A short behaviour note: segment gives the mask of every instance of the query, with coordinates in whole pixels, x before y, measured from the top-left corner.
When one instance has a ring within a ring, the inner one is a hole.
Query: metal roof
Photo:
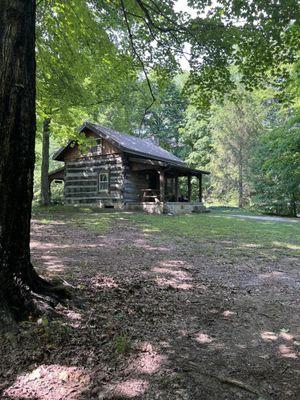
[[[87,121],[81,126],[79,131],[82,132],[87,128],[107,140],[123,152],[143,157],[166,162],[171,166],[176,166],[194,173],[200,173],[209,174],[209,172],[200,170],[195,170],[191,168],[182,160],[159,146],[151,139],[143,139],[135,136],[124,134],[107,127],[92,123]],[[67,146],[61,148],[54,154],[53,159],[62,161],[61,157],[64,152],[74,141],[69,141]]]
[[[114,145],[119,148],[123,151],[128,153],[135,154],[169,162],[181,165],[185,165],[184,161],[154,143],[154,141],[150,139],[145,139],[139,138],[135,136],[124,134],[116,131],[110,128],[88,122],[86,122],[81,128],[81,132],[86,128],[88,128],[104,137]]]

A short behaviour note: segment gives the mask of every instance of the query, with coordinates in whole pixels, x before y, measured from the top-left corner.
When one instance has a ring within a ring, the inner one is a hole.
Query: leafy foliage
[[[256,145],[263,127],[263,121],[265,116],[266,108],[262,106],[259,100],[252,95],[246,92],[241,86],[235,93],[235,100],[227,100],[222,104],[213,106],[210,122],[210,127],[213,138],[213,153],[210,166],[214,177],[213,185],[218,198],[230,199],[233,192],[238,192],[238,201],[240,207],[244,206],[249,200],[250,194],[249,180],[250,176],[250,163],[252,151]]]
[[[294,0],[286,2],[264,1],[254,2],[221,0],[215,5],[205,0],[191,0],[187,3],[195,13],[176,11],[172,1],[125,0],[108,2],[76,0],[70,6],[58,1],[39,3],[37,23],[37,42],[38,124],[44,118],[51,118],[52,146],[64,142],[71,137],[79,139],[75,128],[86,118],[122,131],[146,137],[155,134],[162,146],[182,157],[193,167],[212,170],[208,192],[215,200],[230,201],[239,194],[241,205],[251,202],[256,204],[282,202],[288,205],[296,202],[299,194],[295,188],[298,168],[297,141],[288,119],[297,109],[299,70],[299,4]],[[179,61],[183,56],[189,60],[191,69],[189,74],[173,76],[179,69]],[[280,121],[281,103],[288,101],[292,111],[284,111]],[[259,85],[268,90],[250,92]],[[283,150],[291,149],[289,155],[279,156]]]
[[[300,191],[300,138],[299,115],[284,121],[280,126],[269,131],[263,135],[255,152],[255,157],[253,165],[253,169],[254,175],[252,179],[255,192],[253,199],[256,206],[261,208],[266,211],[279,214],[286,214],[296,216],[297,212],[297,204],[299,207]]]

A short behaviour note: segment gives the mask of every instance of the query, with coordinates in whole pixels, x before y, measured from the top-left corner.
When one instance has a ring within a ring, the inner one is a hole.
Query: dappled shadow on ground
[[[9,388],[5,390],[3,394],[5,397],[31,399],[33,398],[47,400],[67,398],[67,399],[74,400],[78,398],[85,389],[89,383],[90,379],[83,369],[76,367],[72,367],[53,364],[55,365],[41,365],[29,373],[20,375],[13,384]]]
[[[63,222],[45,224],[34,221],[32,247],[33,261],[43,276],[63,282],[73,292],[73,300],[67,305],[56,307],[58,317],[52,321],[46,317],[36,322],[28,322],[22,325],[19,333],[3,337],[0,350],[2,361],[0,372],[0,387],[4,399],[57,400],[111,399],[218,400],[253,399],[296,400],[299,392],[298,374],[300,339],[300,319],[298,293],[299,273],[295,259],[283,256],[275,261],[257,249],[251,257],[236,257],[234,240],[210,242],[183,239],[179,242],[150,230],[144,231],[125,218],[116,220],[108,233],[99,235]],[[245,242],[245,249],[252,244]]]

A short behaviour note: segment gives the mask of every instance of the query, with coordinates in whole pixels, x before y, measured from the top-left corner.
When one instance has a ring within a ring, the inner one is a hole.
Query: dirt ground
[[[1,339],[0,358],[0,397],[4,399],[56,400],[103,399],[222,400],[251,399],[300,400],[300,285],[299,266],[295,257],[286,255],[276,262],[267,255],[231,257],[229,246],[227,250],[217,241],[207,244],[187,239],[177,240],[149,232],[143,232],[137,224],[123,219],[116,219],[109,232],[102,235],[58,221],[47,223],[35,221],[33,225],[32,242],[33,261],[42,275],[49,278],[58,277],[72,292],[73,297],[68,303],[57,307],[58,317],[53,320],[47,318],[25,323],[18,334],[9,334]]]

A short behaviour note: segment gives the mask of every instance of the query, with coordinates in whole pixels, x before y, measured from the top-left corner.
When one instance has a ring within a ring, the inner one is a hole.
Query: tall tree
[[[251,199],[254,206],[261,209],[266,212],[278,214],[284,214],[296,217],[298,212],[300,197],[300,124],[299,125],[300,118],[297,114],[292,117],[285,116],[280,123],[267,131],[261,136],[255,148],[251,164],[252,169],[251,173],[252,194]]]
[[[186,104],[186,99],[182,94],[181,88],[178,82],[174,79],[165,79],[162,85],[154,75],[150,75],[152,83],[152,88],[155,95],[156,101],[143,119],[141,129],[141,135],[148,137],[154,135],[156,139],[162,147],[172,151],[178,155],[182,155],[182,144],[180,140],[180,129],[183,125],[184,111]],[[145,89],[145,82],[143,82],[144,91]]]
[[[241,87],[235,93],[235,99],[228,99],[222,104],[213,106],[210,124],[214,150],[210,165],[215,177],[215,191],[221,197],[228,199],[237,191],[238,203],[239,207],[243,207],[249,202],[250,196],[249,178],[251,155],[258,138],[262,131],[262,126],[264,115],[264,107],[261,107],[260,100],[245,91]]]
[[[69,123],[69,131],[73,129],[72,113],[77,108],[93,104],[96,100],[94,95],[96,90],[88,90],[88,86],[98,87],[99,79],[91,81],[90,76],[93,69],[101,63],[103,56],[112,46],[100,24],[95,21],[95,16],[85,0],[75,0],[67,7],[65,3],[56,0],[52,2],[40,2],[37,12],[37,38],[36,42],[37,70],[37,110],[39,117],[43,119],[42,140],[43,145],[41,169],[41,204],[46,205],[50,202],[50,191],[48,178],[49,160],[49,147],[50,135],[53,124],[65,126]],[[103,72],[99,67],[97,71],[99,76],[103,77]],[[102,42],[100,46],[96,43],[100,38]],[[59,133],[62,137],[63,128]]]
[[[184,115],[184,125],[181,129],[182,140],[185,146],[186,152],[185,158],[188,163],[195,168],[204,168],[210,161],[212,153],[212,135],[209,123],[209,115],[202,114],[193,104],[189,104],[186,108]]]
[[[20,318],[30,302],[28,294],[28,287],[36,289],[38,285],[38,279],[31,265],[30,258],[29,242],[34,160],[35,122],[35,0],[2,0],[0,10],[0,63],[1,67],[0,82],[0,146],[1,150],[0,173],[0,263],[0,328],[9,325],[16,317]]]

